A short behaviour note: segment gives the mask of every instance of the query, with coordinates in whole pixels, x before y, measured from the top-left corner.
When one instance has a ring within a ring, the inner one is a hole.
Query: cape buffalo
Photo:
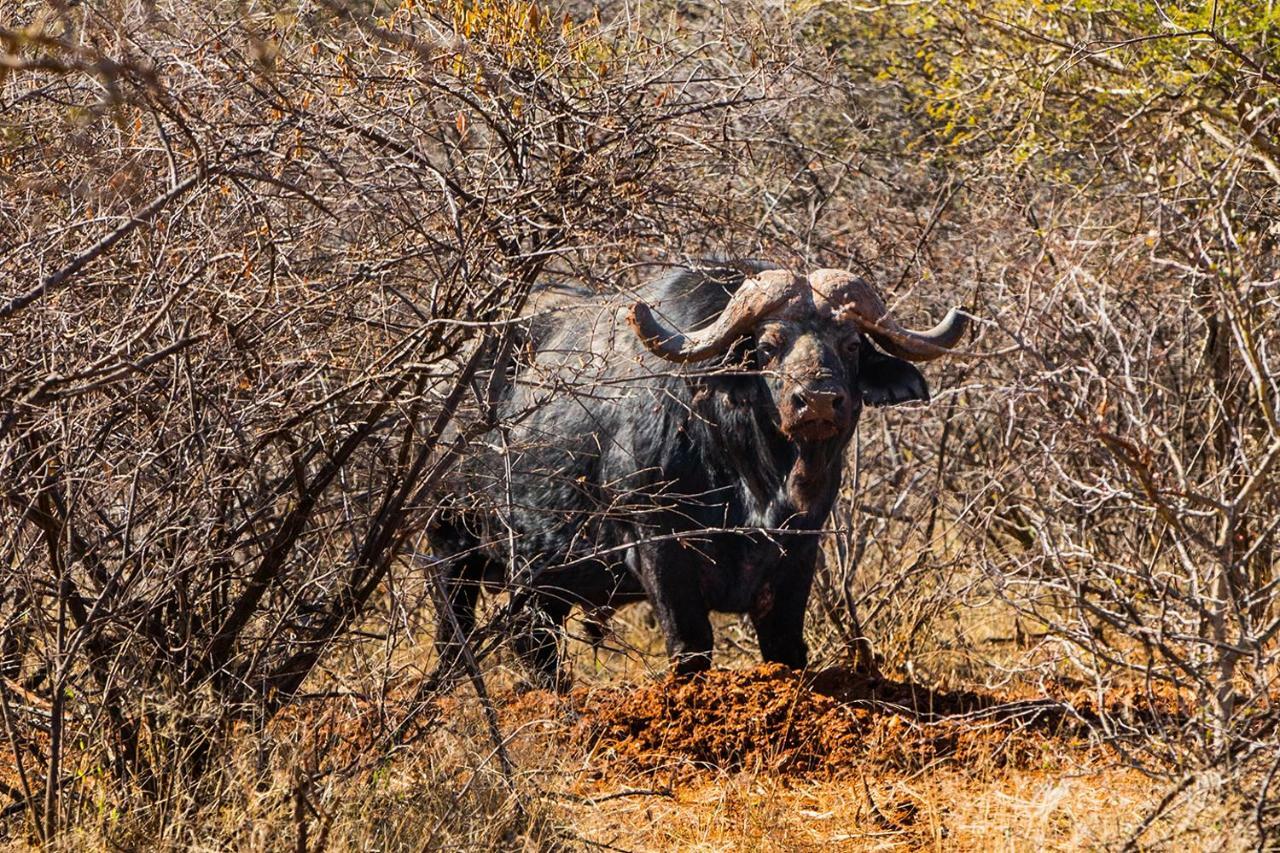
[[[544,684],[564,687],[559,648],[563,622],[575,604],[595,613],[647,598],[661,626],[672,665],[680,674],[708,668],[713,644],[710,611],[748,613],[764,659],[801,669],[807,662],[803,623],[823,526],[836,497],[848,445],[863,407],[929,399],[925,377],[911,364],[943,356],[964,335],[968,316],[954,309],[929,332],[909,331],[897,323],[872,285],[846,270],[824,269],[806,275],[751,260],[680,269],[641,288],[630,300],[561,288],[530,323],[526,351],[502,407],[504,424],[467,470],[471,492],[487,499],[442,515],[428,532],[444,576],[450,618],[441,618],[438,645],[445,662],[458,654],[457,637],[473,630],[478,589],[483,583],[517,585],[526,599],[515,647]]]

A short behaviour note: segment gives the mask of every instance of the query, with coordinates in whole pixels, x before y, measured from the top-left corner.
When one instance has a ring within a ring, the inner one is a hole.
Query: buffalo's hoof
[[[572,677],[567,673],[562,672],[556,675],[539,673],[531,675],[516,682],[513,689],[517,696],[536,691],[548,691],[563,695],[569,693],[572,688]]]
[[[711,667],[711,658],[710,653],[691,653],[674,656],[671,660],[670,669],[672,674],[679,677],[689,676],[708,671]]]

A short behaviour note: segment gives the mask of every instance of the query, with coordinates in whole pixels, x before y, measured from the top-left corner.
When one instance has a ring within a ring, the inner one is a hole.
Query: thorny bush
[[[538,278],[562,275],[595,284],[650,256],[758,248],[758,186],[786,156],[769,132],[822,90],[757,18],[746,17],[722,37],[565,14],[535,4],[473,2],[197,4],[32,3],[0,11],[0,185],[0,500],[3,507],[0,660],[7,733],[18,765],[8,793],[46,840],[96,802],[164,801],[173,786],[209,775],[245,722],[260,727],[362,639],[391,648],[430,614],[429,590],[405,559],[434,505],[437,484],[490,418],[496,380],[477,369],[507,346],[509,326]]]

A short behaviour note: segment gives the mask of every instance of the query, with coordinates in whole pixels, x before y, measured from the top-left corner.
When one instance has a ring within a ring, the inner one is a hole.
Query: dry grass
[[[743,775],[715,779],[679,791],[674,798],[620,799],[566,811],[566,817],[585,836],[630,849],[778,850],[861,849],[900,847],[959,850],[1026,849],[1078,849],[1096,847],[1123,836],[1134,816],[1150,795],[1150,782],[1132,770],[1083,770],[1069,776],[1036,771],[1007,771],[992,777],[957,768],[940,768],[913,778],[887,778],[868,767],[868,776],[855,782],[787,782],[763,776]]]
[[[590,737],[586,720],[633,685],[652,690],[662,668],[656,637],[642,607],[620,613],[605,649],[574,640],[571,652],[580,686],[571,699],[520,690],[521,670],[501,653],[489,669],[490,685],[515,771],[509,780],[501,771],[480,703],[468,687],[439,700],[432,723],[399,747],[390,748],[389,727],[406,713],[413,679],[408,677],[380,698],[356,698],[364,685],[354,670],[341,679],[349,695],[307,701],[262,731],[239,730],[230,761],[202,791],[180,791],[159,810],[167,819],[84,810],[57,849],[136,848],[255,851],[297,847],[300,826],[309,850],[493,849],[752,850],[887,849],[982,850],[1068,850],[1119,847],[1162,800],[1172,783],[1126,766],[1118,753],[1077,731],[1027,730],[974,723],[959,750],[913,750],[913,740],[929,743],[930,733],[886,714],[838,766],[782,773],[744,762],[748,770],[697,766],[677,756],[654,768],[616,761]],[[1142,836],[1143,847],[1213,850],[1248,847],[1244,833],[1223,834],[1250,819],[1233,792],[1207,778],[1188,789]],[[719,662],[737,671],[752,668],[755,657],[728,617],[719,618]],[[998,644],[1006,659],[987,658],[987,674],[996,674],[1028,652]],[[972,658],[942,679],[953,683],[975,666]],[[1003,690],[1000,696],[1033,695],[1024,685]],[[432,654],[419,646],[419,667]]]

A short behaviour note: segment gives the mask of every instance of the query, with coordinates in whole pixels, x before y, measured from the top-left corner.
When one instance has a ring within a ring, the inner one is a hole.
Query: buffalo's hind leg
[[[439,659],[439,668],[442,685],[451,685],[464,675],[463,654],[470,642],[476,626],[476,609],[480,590],[486,573],[490,568],[487,560],[477,555],[443,561],[439,568],[431,569],[440,572],[440,589],[442,594],[438,606],[435,643]]]
[[[434,560],[427,570],[436,574],[431,580],[436,592],[437,618],[435,642],[439,660],[438,668],[441,686],[451,686],[466,674],[464,656],[476,627],[476,611],[480,590],[485,581],[502,577],[502,567],[488,558],[481,549],[480,540],[471,530],[461,513],[444,513],[427,532]]]

